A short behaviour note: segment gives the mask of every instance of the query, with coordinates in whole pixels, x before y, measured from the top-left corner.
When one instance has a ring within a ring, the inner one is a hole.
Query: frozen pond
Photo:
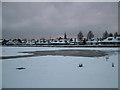
[[[68,48],[48,47],[3,47],[3,56],[7,57],[8,56],[16,56],[31,55],[34,53],[18,53],[21,52],[39,52],[44,51],[48,52],[49,51],[60,50],[64,50],[69,52],[69,54],[71,50],[75,54],[74,50],[79,50],[84,52],[86,50],[88,54],[90,54],[89,50],[90,51],[110,52],[106,55],[105,55],[98,57],[88,57],[78,56],[60,55],[59,54],[54,56],[50,55],[46,55],[40,56],[40,55],[32,57],[13,58],[9,59],[5,59],[2,61],[3,73],[3,88],[117,88],[118,86],[118,49],[116,48]],[[18,70],[19,67],[23,67],[25,69]],[[83,67],[79,67],[78,68],[79,64],[83,64]],[[115,64],[114,65],[114,66],[111,65]]]

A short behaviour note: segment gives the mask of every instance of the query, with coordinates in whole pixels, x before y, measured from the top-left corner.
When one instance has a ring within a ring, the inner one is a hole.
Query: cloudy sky
[[[77,36],[78,32],[81,31],[82,31],[85,37],[89,30],[93,31],[96,37],[100,37],[105,30],[106,30],[113,33],[118,31],[118,3],[116,2],[70,2],[24,2],[3,2],[2,7],[2,25],[3,23],[2,32],[3,38],[51,38],[49,37],[53,38],[61,36],[63,36],[65,32],[66,32],[69,37],[73,37]]]

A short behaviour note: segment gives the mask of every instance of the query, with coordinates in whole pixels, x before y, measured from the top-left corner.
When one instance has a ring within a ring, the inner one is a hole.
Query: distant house
[[[14,39],[11,41],[15,43],[15,45],[21,45],[22,44],[22,40],[20,39]]]
[[[117,38],[111,37],[107,37],[109,38],[105,39],[99,43],[103,44],[112,45],[110,44],[114,45],[118,45],[119,44],[120,46],[120,37],[115,37]]]
[[[1,38],[2,44],[2,45],[6,45],[6,44],[9,40],[4,39],[2,40]]]
[[[27,42],[27,39],[24,39],[22,40],[21,41],[24,46]]]
[[[88,41],[85,42],[89,45],[94,45],[98,44],[98,41],[96,39],[92,38],[93,39],[89,39]]]
[[[3,40],[1,38],[0,41],[0,45],[2,45]]]
[[[12,40],[11,39],[7,41],[6,44],[7,45],[15,45],[16,43]]]
[[[41,39],[36,41],[36,45],[48,45],[49,44],[49,40]]]
[[[26,44],[29,45],[34,45],[35,43],[35,41],[33,40],[27,40]]]
[[[80,42],[81,41],[77,38],[73,38],[72,40],[72,38],[68,40],[68,43],[72,45],[78,45]]]
[[[55,39],[51,41],[50,42],[51,45],[64,45],[69,44],[68,39],[62,39],[64,38],[60,39]]]

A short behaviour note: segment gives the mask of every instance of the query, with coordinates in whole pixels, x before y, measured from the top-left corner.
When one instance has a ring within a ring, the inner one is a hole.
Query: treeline
[[[108,37],[114,37],[115,38],[120,36],[120,34],[118,34],[118,32],[113,33],[115,34],[111,33],[108,33],[106,30],[102,35],[102,37],[96,39],[102,40],[106,39]],[[92,40],[90,39],[94,38],[94,35],[92,31],[89,31],[86,37],[87,40]],[[83,35],[82,31],[80,31],[77,36],[77,37],[79,40],[83,40],[85,36]]]

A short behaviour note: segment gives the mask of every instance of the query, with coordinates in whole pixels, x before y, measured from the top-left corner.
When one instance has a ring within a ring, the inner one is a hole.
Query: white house
[[[85,42],[89,45],[94,45],[98,44],[98,40],[97,40],[93,38],[92,39]]]
[[[119,44],[120,44],[120,37],[115,37],[117,38],[113,37],[108,37],[108,38],[103,40],[102,42],[101,40],[101,44],[116,44],[114,45]]]
[[[50,44],[55,45],[60,45],[69,44],[68,39],[53,39],[55,40],[51,40],[50,43]]]

